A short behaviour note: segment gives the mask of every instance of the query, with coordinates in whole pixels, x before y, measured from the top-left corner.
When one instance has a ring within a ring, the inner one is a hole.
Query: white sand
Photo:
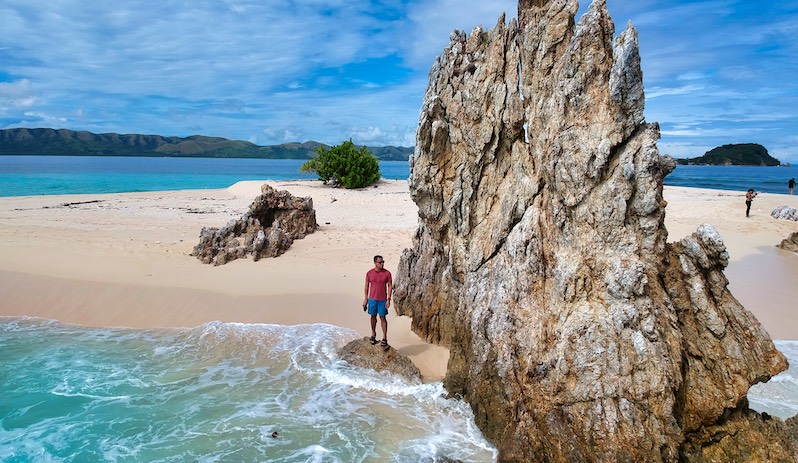
[[[677,241],[693,232],[703,223],[712,224],[721,235],[730,255],[730,262],[725,272],[732,294],[757,317],[774,339],[798,339],[798,283],[798,255],[775,247],[793,232],[798,232],[798,222],[774,219],[769,215],[774,208],[785,205],[798,208],[798,196],[765,193],[761,193],[754,199],[749,219],[745,217],[745,192],[740,192],[678,187],[665,187],[664,196],[669,203],[666,209],[666,227],[669,233],[668,241]]]
[[[255,323],[328,323],[351,328],[364,336],[370,335],[369,320],[360,307],[364,276],[375,254],[384,255],[388,269],[395,273],[401,251],[409,246],[417,225],[417,212],[405,181],[382,181],[377,187],[354,191],[330,189],[315,181],[268,182],[297,196],[312,196],[320,229],[299,241],[277,259],[239,260],[217,267],[202,264],[189,255],[203,226],[219,227],[243,215],[264,182],[247,181],[225,189],[143,193],[15,197],[0,198],[0,315],[45,317],[89,326],[188,327],[216,320]],[[733,294],[759,318],[775,339],[798,339],[798,317],[791,316],[791,304],[798,300],[798,256],[775,248],[776,243],[798,229],[798,223],[772,219],[768,212],[777,205],[798,206],[798,199],[792,196],[761,194],[754,202],[751,218],[744,218],[743,193],[666,187],[667,222],[671,242],[687,235],[702,223],[713,223],[725,240],[732,259],[727,272]],[[438,379],[445,373],[448,351],[425,343],[410,331],[410,319],[389,315],[389,342],[414,361],[427,379]]]
[[[91,326],[155,327],[160,326],[191,327],[214,320],[280,324],[325,323],[352,328],[364,336],[370,335],[369,318],[362,310],[364,278],[375,254],[384,255],[387,269],[394,273],[402,250],[409,246],[418,219],[405,181],[381,181],[378,187],[357,191],[330,189],[317,182],[268,182],[297,196],[312,196],[320,229],[294,244],[287,253],[275,259],[240,259],[218,267],[203,264],[189,255],[203,226],[223,227],[229,220],[240,218],[259,193],[262,182],[249,181],[224,189],[142,193],[17,197],[0,198],[0,315],[34,316]],[[444,348],[423,343],[410,329],[410,318],[389,316],[388,342],[415,362],[427,379],[440,379],[445,372],[449,352]]]

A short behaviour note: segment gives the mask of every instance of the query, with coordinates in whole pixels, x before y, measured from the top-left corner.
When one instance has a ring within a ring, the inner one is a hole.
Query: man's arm
[[[387,294],[387,298],[386,307],[390,307],[391,300],[392,294],[392,275],[390,275],[388,280],[386,283]]]

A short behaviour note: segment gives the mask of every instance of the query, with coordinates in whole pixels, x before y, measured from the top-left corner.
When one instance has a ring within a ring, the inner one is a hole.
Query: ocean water
[[[338,360],[336,350],[358,335],[352,330],[322,324],[287,326],[214,322],[191,329],[140,330],[117,328],[88,328],[39,319],[0,317],[0,392],[0,461],[7,463],[48,462],[236,462],[385,462],[430,463],[448,458],[468,462],[495,462],[498,453],[476,428],[470,408],[462,401],[447,398],[441,382],[423,383],[355,367]],[[755,409],[785,418],[798,413],[798,368],[792,365],[788,371],[750,390],[749,401]],[[777,346],[798,366],[798,341],[776,341]]]
[[[787,185],[790,178],[798,178],[798,166],[781,166],[769,167],[747,166],[677,166],[675,170],[664,179],[664,185],[737,191],[744,192],[753,187],[757,192],[783,194],[790,194]]]
[[[493,462],[497,453],[476,428],[470,408],[462,401],[448,399],[441,383],[412,382],[389,374],[356,368],[337,359],[336,350],[359,335],[350,330],[322,324],[293,326],[211,323],[193,329],[139,330],[115,328],[86,328],[37,319],[0,318],[0,392],[0,461],[7,463],[40,462],[343,462],[434,462],[445,457],[466,462]]]
[[[0,196],[18,196],[60,194],[83,194],[225,188],[241,180],[313,180],[317,176],[298,171],[304,160],[281,160],[257,159],[112,157],[50,156],[0,156]],[[665,178],[665,185],[744,191],[749,188],[768,193],[788,193],[787,182],[790,178],[798,178],[798,167],[702,166],[679,166]],[[380,161],[380,170],[385,179],[408,179],[410,172],[409,163],[402,161]]]
[[[14,196],[111,193],[225,188],[239,181],[250,180],[311,180],[319,178],[314,174],[299,172],[304,160],[249,159],[233,158],[187,158],[60,156],[0,156],[0,196]],[[409,163],[404,161],[381,161],[379,165],[383,178],[394,180],[409,178]]]
[[[774,343],[779,351],[783,353],[790,364],[788,369],[772,378],[766,383],[757,384],[751,387],[748,394],[749,403],[752,409],[786,419],[798,414],[798,341],[775,340]]]

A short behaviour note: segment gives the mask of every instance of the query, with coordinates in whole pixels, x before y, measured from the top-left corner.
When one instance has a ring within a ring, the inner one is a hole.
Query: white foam
[[[798,414],[798,341],[788,340],[775,340],[774,344],[785,356],[790,364],[788,369],[771,378],[767,383],[756,384],[749,389],[748,397],[751,408],[760,412],[765,412],[786,419]]]
[[[309,463],[320,463],[327,460],[323,458],[327,456],[331,453],[331,451],[319,445],[311,445],[296,452],[291,455],[291,459],[298,462],[303,461]],[[331,461],[337,462],[340,460],[334,459]],[[304,460],[300,459],[304,457]]]
[[[8,379],[8,389],[16,392],[20,402],[2,419],[4,434],[0,446],[0,462],[13,457],[48,462],[47,448],[69,449],[76,458],[103,458],[108,461],[138,460],[211,461],[256,461],[260,458],[275,462],[318,461],[382,461],[415,462],[430,458],[430,449],[447,456],[463,455],[461,461],[494,461],[491,449],[474,425],[469,407],[460,401],[446,399],[442,383],[424,384],[388,374],[356,368],[338,360],[337,349],[358,335],[354,331],[323,324],[290,326],[242,324],[216,322],[190,329],[148,330],[97,329],[59,325],[19,326],[25,333],[0,330],[0,341],[19,347],[13,355],[8,350],[9,365],[24,373]],[[44,403],[37,397],[49,393]],[[20,366],[34,364],[30,370]]]

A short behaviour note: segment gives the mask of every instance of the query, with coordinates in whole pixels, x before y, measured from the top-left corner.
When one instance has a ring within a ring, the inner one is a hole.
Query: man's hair
[[[375,255],[373,259],[374,262],[378,261],[377,260],[382,258],[382,256],[380,255]]]

